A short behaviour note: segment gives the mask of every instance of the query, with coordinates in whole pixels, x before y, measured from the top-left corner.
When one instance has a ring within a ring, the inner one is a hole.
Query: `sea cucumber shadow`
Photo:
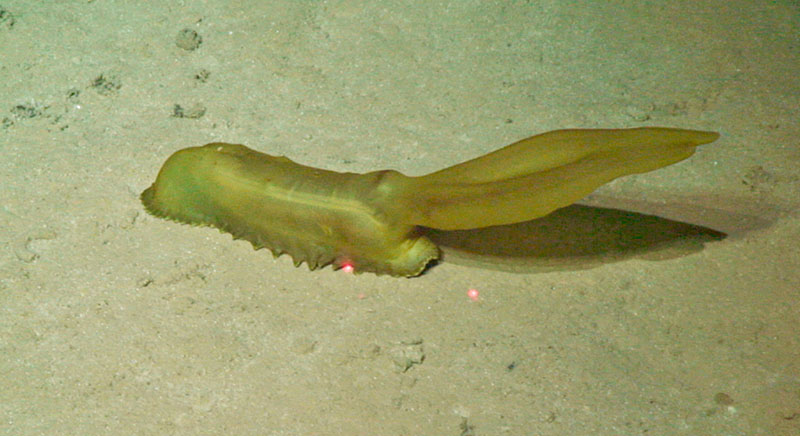
[[[443,250],[445,262],[450,262],[499,270],[523,273],[586,269],[635,257],[650,260],[666,260],[685,256],[701,251],[707,242],[718,241],[726,238],[727,234],[708,228],[641,213],[608,208],[580,205],[575,204],[556,211],[544,217],[522,223],[469,230],[447,231],[432,229],[424,229],[425,234]]]

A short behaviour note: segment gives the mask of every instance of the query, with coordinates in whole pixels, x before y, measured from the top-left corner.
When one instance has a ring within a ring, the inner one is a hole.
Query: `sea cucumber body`
[[[332,263],[335,267],[352,266],[355,271],[402,276],[418,276],[429,262],[439,258],[439,249],[421,233],[426,229],[461,230],[517,223],[541,217],[577,201],[605,183],[622,176],[655,170],[691,157],[697,146],[715,141],[720,134],[713,132],[657,127],[625,129],[570,129],[547,132],[521,140],[482,156],[423,176],[409,177],[391,169],[363,174],[339,173],[300,165],[286,158],[260,153],[241,145],[214,143],[175,152],[164,164],[155,183],[141,194],[146,209],[154,215],[191,224],[213,226],[251,242],[255,248],[267,247],[276,255],[288,252],[297,264],[307,262],[311,270]]]
[[[305,261],[311,270],[331,263],[337,268],[351,264],[356,272],[367,271],[398,276],[417,276],[430,261],[439,258],[438,248],[411,225],[398,222],[403,213],[394,209],[399,206],[393,199],[408,178],[398,172],[389,170],[361,174],[333,172],[300,165],[286,158],[259,153],[240,145],[213,142],[204,146],[184,149],[173,154],[163,166],[154,184],[142,193],[142,200],[148,211],[157,216],[195,225],[209,225],[251,242],[255,248],[268,248],[277,256],[287,252],[297,265]]]

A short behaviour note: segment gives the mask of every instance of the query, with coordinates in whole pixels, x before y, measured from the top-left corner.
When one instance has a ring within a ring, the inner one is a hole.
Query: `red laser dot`
[[[476,289],[472,288],[467,291],[467,296],[473,301],[478,301],[479,297],[479,291]]]
[[[354,266],[350,263],[346,263],[342,265],[342,270],[347,273],[352,273],[354,270]]]

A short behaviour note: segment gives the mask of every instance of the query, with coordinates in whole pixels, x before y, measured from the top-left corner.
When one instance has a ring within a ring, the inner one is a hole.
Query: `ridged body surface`
[[[437,247],[423,236],[418,235],[414,226],[398,222],[391,199],[396,186],[408,178],[394,171],[379,171],[365,174],[339,173],[299,165],[284,157],[269,156],[235,144],[213,143],[204,146],[184,149],[173,154],[162,167],[155,183],[142,194],[141,198],[148,211],[156,216],[191,224],[212,226],[252,243],[255,248],[269,248],[276,256],[287,252],[297,265],[305,261],[312,270],[332,263],[336,268],[351,264],[356,272],[366,271],[399,276],[418,275],[428,262],[440,256]]]

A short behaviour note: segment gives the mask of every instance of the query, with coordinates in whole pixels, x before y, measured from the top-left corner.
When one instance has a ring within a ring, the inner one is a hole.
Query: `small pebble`
[[[122,86],[121,80],[115,74],[101,74],[92,81],[91,87],[101,95],[106,96],[114,95]]]
[[[193,51],[197,49],[202,43],[202,37],[195,31],[189,28],[185,28],[178,33],[175,43],[180,48],[189,51]]]
[[[178,104],[175,104],[173,108],[173,116],[177,118],[182,118],[197,119],[202,117],[206,113],[206,109],[201,103],[195,103],[185,108]]]
[[[425,358],[425,354],[422,347],[422,339],[416,339],[411,341],[404,341],[389,350],[389,356],[395,365],[396,369],[400,372],[405,372],[415,365],[421,364]]]
[[[645,121],[650,119],[650,112],[652,109],[652,107],[644,108],[638,106],[630,105],[626,107],[625,111],[628,116],[637,121]]]
[[[15,25],[15,19],[12,13],[0,6],[0,24],[10,29]]]
[[[724,406],[728,406],[733,404],[734,402],[733,398],[729,395],[725,393],[721,392],[714,395],[714,401],[718,404]]]

